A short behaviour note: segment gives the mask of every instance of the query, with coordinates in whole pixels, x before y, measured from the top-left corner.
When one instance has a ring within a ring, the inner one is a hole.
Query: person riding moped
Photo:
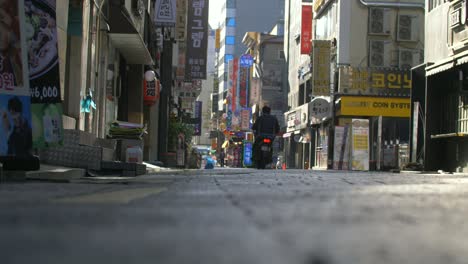
[[[254,147],[253,151],[254,155],[254,161],[258,160],[260,153],[260,144],[265,137],[267,137],[274,140],[275,135],[279,133],[280,129],[278,121],[276,117],[270,114],[271,112],[271,108],[265,105],[262,109],[262,114],[256,121],[253,125],[252,129],[254,133],[255,137]],[[257,166],[258,168],[258,163]]]

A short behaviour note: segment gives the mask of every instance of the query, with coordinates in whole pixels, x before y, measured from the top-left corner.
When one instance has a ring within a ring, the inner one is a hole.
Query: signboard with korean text
[[[176,73],[176,79],[179,80],[185,80],[185,76],[186,58],[186,42],[184,41],[180,41],[178,44],[177,64]]]
[[[251,78],[250,93],[249,91],[250,97],[250,98],[249,102],[256,102],[260,100],[261,83],[261,79],[257,78]]]
[[[31,103],[33,138],[33,146],[36,148],[42,148],[62,144],[63,139],[62,108],[60,90],[59,65],[56,20],[56,0],[33,0],[31,1],[25,1],[25,11],[27,50],[28,48],[29,82]]]
[[[352,157],[351,166],[351,170],[368,171],[369,169],[369,120],[363,119],[352,119],[351,138],[351,159]]]
[[[330,100],[329,98],[315,97],[309,104],[309,119],[311,120],[310,124],[318,124],[322,123],[325,119],[331,116],[331,111]]]
[[[230,110],[227,111],[226,120],[226,129],[227,131],[231,131],[232,129],[232,111]]]
[[[407,70],[386,68],[368,68],[346,67],[339,67],[339,74],[340,78],[339,83],[339,94],[370,95],[398,97],[409,97],[411,92],[412,85],[411,76],[411,71]]]
[[[291,132],[295,130],[296,130],[296,110],[291,111],[287,112],[283,115],[285,116],[286,128],[286,132]]]
[[[343,116],[373,116],[396,117],[410,117],[411,107],[411,102],[409,98],[396,98],[374,97],[350,96],[342,96],[340,102],[341,106],[338,110],[337,114]]]
[[[231,98],[230,103],[231,109],[234,113],[237,109],[238,101],[238,95],[237,97],[238,89],[238,75],[239,69],[238,64],[239,60],[236,58],[228,62],[231,64],[232,62],[232,68],[229,68],[230,71],[229,74],[230,83],[231,87],[230,86],[231,94]]]
[[[218,52],[219,52],[221,45],[221,29],[216,29],[215,34],[215,51]]]
[[[176,40],[180,43],[181,41],[184,42],[186,41],[186,22],[187,16],[186,18],[187,10],[187,0],[177,0],[176,3],[177,7],[176,12],[176,24],[175,22],[176,28]]]
[[[239,72],[239,106],[242,107],[248,107],[248,99],[249,79],[249,68],[244,67],[240,67]]]
[[[32,136],[31,101],[29,87],[27,55],[25,25],[23,17],[24,11],[23,1],[0,1],[1,20],[0,27],[0,39],[1,43],[0,56],[0,156],[17,156],[21,157],[30,155],[32,148]]]
[[[154,21],[157,27],[158,26],[175,27],[176,25],[176,0],[156,0],[155,4]]]
[[[312,19],[313,15],[312,10],[312,6],[310,5],[302,5],[301,36],[301,54],[310,54],[310,53],[312,49],[312,35],[313,37],[312,30]]]
[[[156,103],[159,99],[160,95],[160,82],[159,80],[155,78],[154,81],[149,82],[145,80],[143,80],[144,88],[144,94],[143,92],[144,97],[144,101],[145,105],[152,105]]]
[[[186,28],[187,0],[177,0],[176,3],[177,7],[176,14],[177,17],[176,22],[176,39],[178,43],[177,65],[176,72],[176,80],[185,80],[186,51]]]
[[[253,144],[252,142],[243,140],[243,166],[246,167],[252,166],[252,160]]]
[[[240,111],[239,109],[232,113],[231,126],[232,131],[240,131],[241,129],[241,109]]]
[[[202,110],[202,101],[196,101],[195,104],[194,117],[197,121],[195,125],[194,126],[194,135],[196,136],[200,136],[201,134],[201,128]]]
[[[208,31],[208,14],[209,0],[193,0],[188,2],[187,39],[185,75],[185,80],[200,79],[206,79],[206,71]]]
[[[331,42],[326,40],[313,40],[313,51],[312,49],[313,57],[312,82],[312,96],[330,96],[330,64],[331,46]]]
[[[245,131],[250,129],[251,112],[251,108],[245,108],[241,110],[241,130]]]
[[[240,60],[239,65],[240,63],[240,67],[251,67],[253,64],[254,59],[253,59],[252,55],[248,54],[245,54],[241,56],[239,60]]]

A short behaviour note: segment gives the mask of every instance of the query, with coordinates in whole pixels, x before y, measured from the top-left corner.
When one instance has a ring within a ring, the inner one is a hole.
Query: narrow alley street
[[[466,263],[468,228],[466,218],[468,214],[468,177],[460,175],[372,173],[327,171],[224,169],[196,170],[138,177],[126,183],[100,184],[86,182],[64,183],[33,182],[0,184],[0,263],[217,263],[298,263],[303,264],[360,263]]]

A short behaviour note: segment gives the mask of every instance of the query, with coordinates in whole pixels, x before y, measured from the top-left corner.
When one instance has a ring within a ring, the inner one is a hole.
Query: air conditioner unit
[[[384,35],[389,35],[390,33],[390,25],[389,21],[390,17],[390,10],[385,8],[370,8],[369,13],[369,34]]]
[[[418,26],[419,25],[418,20],[418,16],[414,15],[399,15],[398,17],[398,21],[397,40],[400,41],[417,41],[418,39],[418,35],[419,31]]]
[[[421,59],[421,55],[420,51],[416,50],[406,49],[402,49],[400,50],[399,51],[399,68],[405,69],[409,69],[413,67],[414,66],[419,64]]]
[[[390,58],[388,49],[384,40],[370,40],[369,43],[369,66],[372,67],[388,67],[390,64]]]

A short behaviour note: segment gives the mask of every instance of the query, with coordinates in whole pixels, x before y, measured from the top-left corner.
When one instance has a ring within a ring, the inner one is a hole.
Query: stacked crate
[[[50,147],[41,151],[40,156],[42,162],[53,165],[82,168],[92,170],[101,170],[101,161],[113,161],[115,156],[115,144],[114,142],[102,139],[97,139],[93,134],[78,130],[70,129],[64,129],[64,141],[62,146]]]

